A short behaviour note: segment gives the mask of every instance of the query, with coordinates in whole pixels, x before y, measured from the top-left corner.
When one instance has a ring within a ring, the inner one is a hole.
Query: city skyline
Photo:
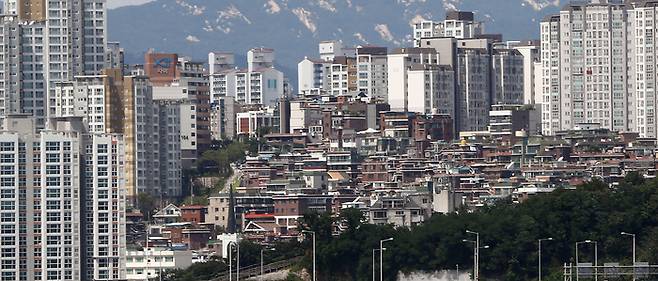
[[[366,280],[391,281],[408,273],[441,273],[448,279],[496,278],[516,281],[549,278],[647,277],[658,274],[658,258],[649,250],[658,246],[655,187],[658,183],[658,39],[658,0],[592,0],[559,5],[561,1],[524,1],[521,9],[535,12],[520,19],[554,11],[502,35],[490,13],[500,12],[488,2],[480,2],[487,10],[452,9],[444,11],[429,10],[473,5],[472,1],[398,1],[383,8],[363,0],[337,1],[230,3],[214,22],[203,20],[205,35],[222,31],[231,44],[204,46],[208,38],[195,33],[187,15],[201,19],[215,11],[208,2],[192,4],[177,0],[160,5],[97,0],[4,0],[0,22],[0,280],[169,281],[242,279],[290,269],[281,280]],[[110,28],[123,25],[121,32],[134,33],[150,45],[134,63],[126,58],[139,51],[131,40],[110,41]],[[150,33],[128,20],[114,24],[109,13],[151,10],[138,19],[163,25]],[[326,36],[318,27],[347,28],[338,16],[351,17],[349,33],[366,25],[379,40],[371,43],[359,32]],[[189,49],[181,50],[161,40],[179,31],[166,27],[173,21],[184,28]],[[251,26],[253,14],[270,24],[261,30],[237,25],[236,20]],[[404,17],[376,18],[388,13],[387,7],[404,7]],[[538,37],[511,41],[529,26],[537,32]],[[240,32],[248,46],[229,40],[233,32]],[[287,41],[274,47],[257,44],[274,38]],[[632,264],[627,253],[629,236],[632,240]],[[599,245],[605,258],[599,263]],[[134,7],[110,10],[131,3]]]

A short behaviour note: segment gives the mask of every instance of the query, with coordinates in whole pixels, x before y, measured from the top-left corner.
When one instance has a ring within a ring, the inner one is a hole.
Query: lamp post
[[[538,239],[538,280],[541,281],[542,279],[542,262],[541,249],[542,241],[552,241],[553,239],[552,237],[548,237],[550,238]]]
[[[303,230],[302,229],[302,233],[308,233],[312,234],[313,246],[313,281],[316,281],[316,235],[315,231]]]
[[[597,241],[591,240],[583,240],[585,241],[576,242],[575,247],[575,251],[576,271],[576,280],[579,280],[579,267],[578,250],[578,246],[581,244],[594,244],[595,246],[595,255],[594,270],[595,280],[598,280],[598,267],[597,269],[598,263],[598,245]]]
[[[384,249],[383,245],[386,241],[387,242],[395,240],[393,238],[390,238],[386,239],[380,240],[380,246],[379,250],[380,256],[380,281],[383,281],[383,253]]]
[[[240,275],[239,277],[240,265],[240,261],[239,256],[240,258],[240,252],[239,243],[235,241],[231,241],[228,245],[229,249],[229,280],[231,281],[232,279],[232,251],[231,247],[235,245],[237,252],[236,262],[237,262],[236,276],[236,280],[239,281]]]
[[[373,249],[372,252],[372,280],[375,281],[376,281],[376,269],[375,271],[376,265],[376,252],[381,251],[378,249]],[[384,249],[385,251],[385,248]]]
[[[475,245],[475,250],[474,256],[475,254],[474,265],[474,280],[479,280],[479,248],[480,250],[479,241],[479,233],[474,231],[466,230],[467,235],[468,234],[472,234],[476,236]]]
[[[479,273],[477,269],[479,262],[479,250],[482,249],[487,249],[491,247],[487,245],[480,247],[478,247],[478,245],[477,241],[464,239],[463,242],[472,243],[474,244],[474,277],[473,275],[474,280],[478,280],[479,276],[476,275]]]
[[[260,279],[263,280],[264,276],[264,256],[263,254],[265,250],[269,251],[273,251],[276,249],[274,248],[262,248],[260,251],[260,259],[261,257],[260,264]]]
[[[631,233],[623,232],[621,232],[621,235],[631,236],[632,238],[632,246],[633,264],[633,280],[636,280],[636,273],[635,275],[636,267],[636,235]]]

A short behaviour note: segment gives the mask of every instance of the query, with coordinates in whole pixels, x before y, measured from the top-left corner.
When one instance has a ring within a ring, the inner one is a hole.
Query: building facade
[[[542,86],[542,129],[544,134],[550,135],[561,130],[567,130],[589,124],[597,124],[601,127],[616,131],[625,131],[634,124],[630,122],[629,113],[627,78],[627,19],[625,4],[603,0],[596,0],[589,3],[569,4],[562,9],[559,14],[545,18],[540,25],[541,35]]]

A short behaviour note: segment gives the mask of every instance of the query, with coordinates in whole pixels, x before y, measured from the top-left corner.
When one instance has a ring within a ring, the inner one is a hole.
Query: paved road
[[[222,191],[224,191],[228,192],[230,188],[232,183],[240,180],[242,176],[242,174],[241,170],[238,169],[240,168],[235,167],[235,164],[231,164],[230,166],[232,171],[232,173],[230,177],[226,180],[224,187]]]

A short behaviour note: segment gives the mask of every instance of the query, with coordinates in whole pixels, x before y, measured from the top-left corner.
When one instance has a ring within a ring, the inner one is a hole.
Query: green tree
[[[140,211],[144,216],[146,218],[150,220],[150,218],[154,215],[154,211],[156,207],[156,202],[155,198],[151,195],[143,192],[138,194],[137,199],[137,204]]]

